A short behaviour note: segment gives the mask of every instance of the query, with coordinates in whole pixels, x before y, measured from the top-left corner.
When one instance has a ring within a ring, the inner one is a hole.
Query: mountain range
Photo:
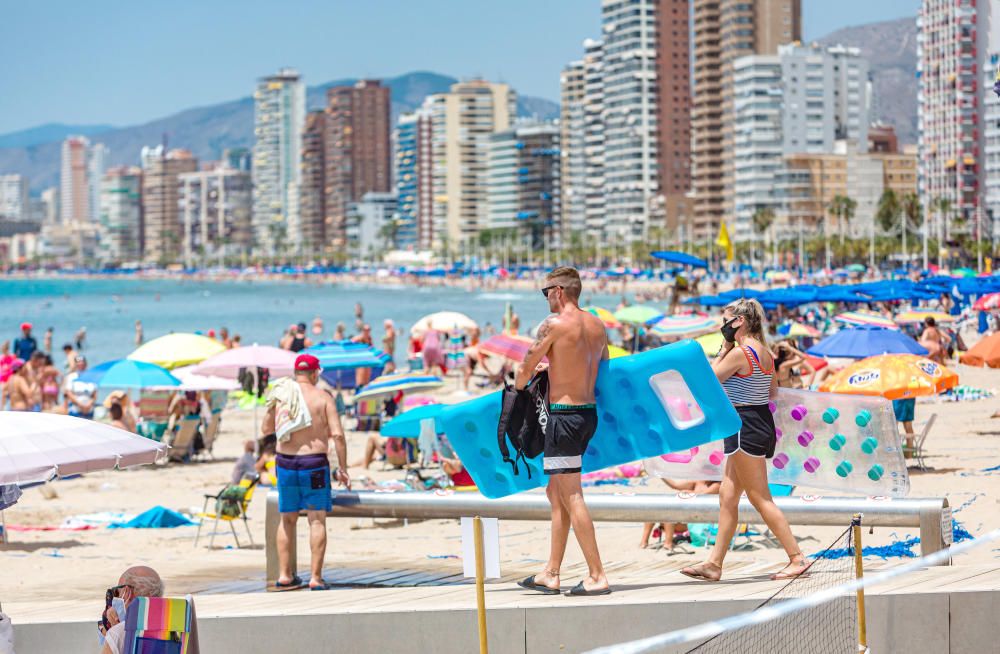
[[[47,187],[57,185],[60,171],[61,141],[70,134],[89,135],[109,148],[109,165],[137,164],[141,148],[146,145],[157,145],[166,134],[169,146],[189,149],[201,160],[218,159],[224,148],[251,147],[253,140],[253,99],[249,96],[228,102],[190,109],[139,125],[126,127],[55,125],[46,125],[0,136],[0,173],[17,172],[27,176],[33,191],[37,192]],[[416,109],[427,95],[445,92],[458,80],[450,76],[420,71],[381,80],[390,90],[393,122],[398,114]],[[558,105],[548,100],[529,96],[518,96],[518,115],[550,119],[558,116]],[[354,84],[357,79],[342,79],[307,88],[307,106],[310,111],[325,106],[326,91],[329,87]]]
[[[225,148],[252,146],[253,135],[253,100],[250,96],[227,102],[194,108],[136,126],[80,125],[48,124],[0,136],[0,173],[17,172],[28,176],[33,192],[58,183],[62,139],[71,134],[88,134],[108,146],[110,153],[109,165],[137,163],[141,146],[158,144],[166,133],[170,145],[189,149],[201,160],[217,159]],[[900,143],[915,143],[917,139],[916,18],[903,18],[840,29],[817,41],[825,45],[840,44],[857,47],[869,61],[873,84],[873,119],[895,126]],[[400,112],[413,111],[428,94],[446,92],[457,79],[443,74],[418,71],[383,80],[391,91],[393,120]],[[518,115],[547,119],[557,117],[559,108],[556,103],[538,97],[518,96]],[[356,79],[342,79],[307,88],[308,109],[318,109],[324,107],[326,90],[333,86],[355,83]]]

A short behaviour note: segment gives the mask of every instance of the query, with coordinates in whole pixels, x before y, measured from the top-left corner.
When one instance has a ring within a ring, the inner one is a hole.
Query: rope
[[[706,640],[720,634],[776,619],[804,609],[815,607],[861,589],[877,585],[926,567],[942,563],[954,556],[1000,538],[1000,529],[996,529],[976,539],[969,540],[883,572],[827,589],[805,597],[790,599],[778,605],[762,607],[754,611],[654,636],[591,650],[585,654],[641,654],[672,645]]]

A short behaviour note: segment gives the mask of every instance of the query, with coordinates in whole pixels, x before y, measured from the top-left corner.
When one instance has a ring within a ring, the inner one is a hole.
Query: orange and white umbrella
[[[954,387],[958,384],[958,375],[949,369],[925,357],[909,354],[885,354],[866,358],[853,363],[825,380],[820,387],[819,391],[848,394],[879,396],[892,400],[937,394]]]

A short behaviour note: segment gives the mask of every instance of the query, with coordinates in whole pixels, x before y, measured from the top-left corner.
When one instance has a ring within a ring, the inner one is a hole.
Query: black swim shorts
[[[724,452],[728,455],[741,451],[753,457],[764,457],[769,459],[774,456],[777,440],[774,419],[768,405],[741,405],[735,407],[742,421],[742,426],[739,432],[726,438],[724,442]]]
[[[549,414],[549,421],[546,426],[543,465],[544,472],[549,475],[558,474],[581,473],[582,457],[596,430],[598,422],[596,406],[592,404],[580,405],[571,405],[551,404]]]

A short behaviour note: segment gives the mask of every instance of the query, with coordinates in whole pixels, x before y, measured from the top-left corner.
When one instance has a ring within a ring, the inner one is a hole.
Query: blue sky
[[[429,70],[459,77],[478,75],[511,83],[520,93],[557,99],[559,72],[565,63],[579,56],[582,39],[599,35],[599,0],[331,0],[309,3],[298,0],[48,0],[43,2],[6,1],[0,36],[0,134],[48,122],[136,124],[194,106],[214,103],[249,95],[256,77],[287,65],[299,68],[310,85],[344,77],[390,76],[416,70]],[[916,14],[921,0],[803,0],[804,39],[817,38],[841,27]]]

